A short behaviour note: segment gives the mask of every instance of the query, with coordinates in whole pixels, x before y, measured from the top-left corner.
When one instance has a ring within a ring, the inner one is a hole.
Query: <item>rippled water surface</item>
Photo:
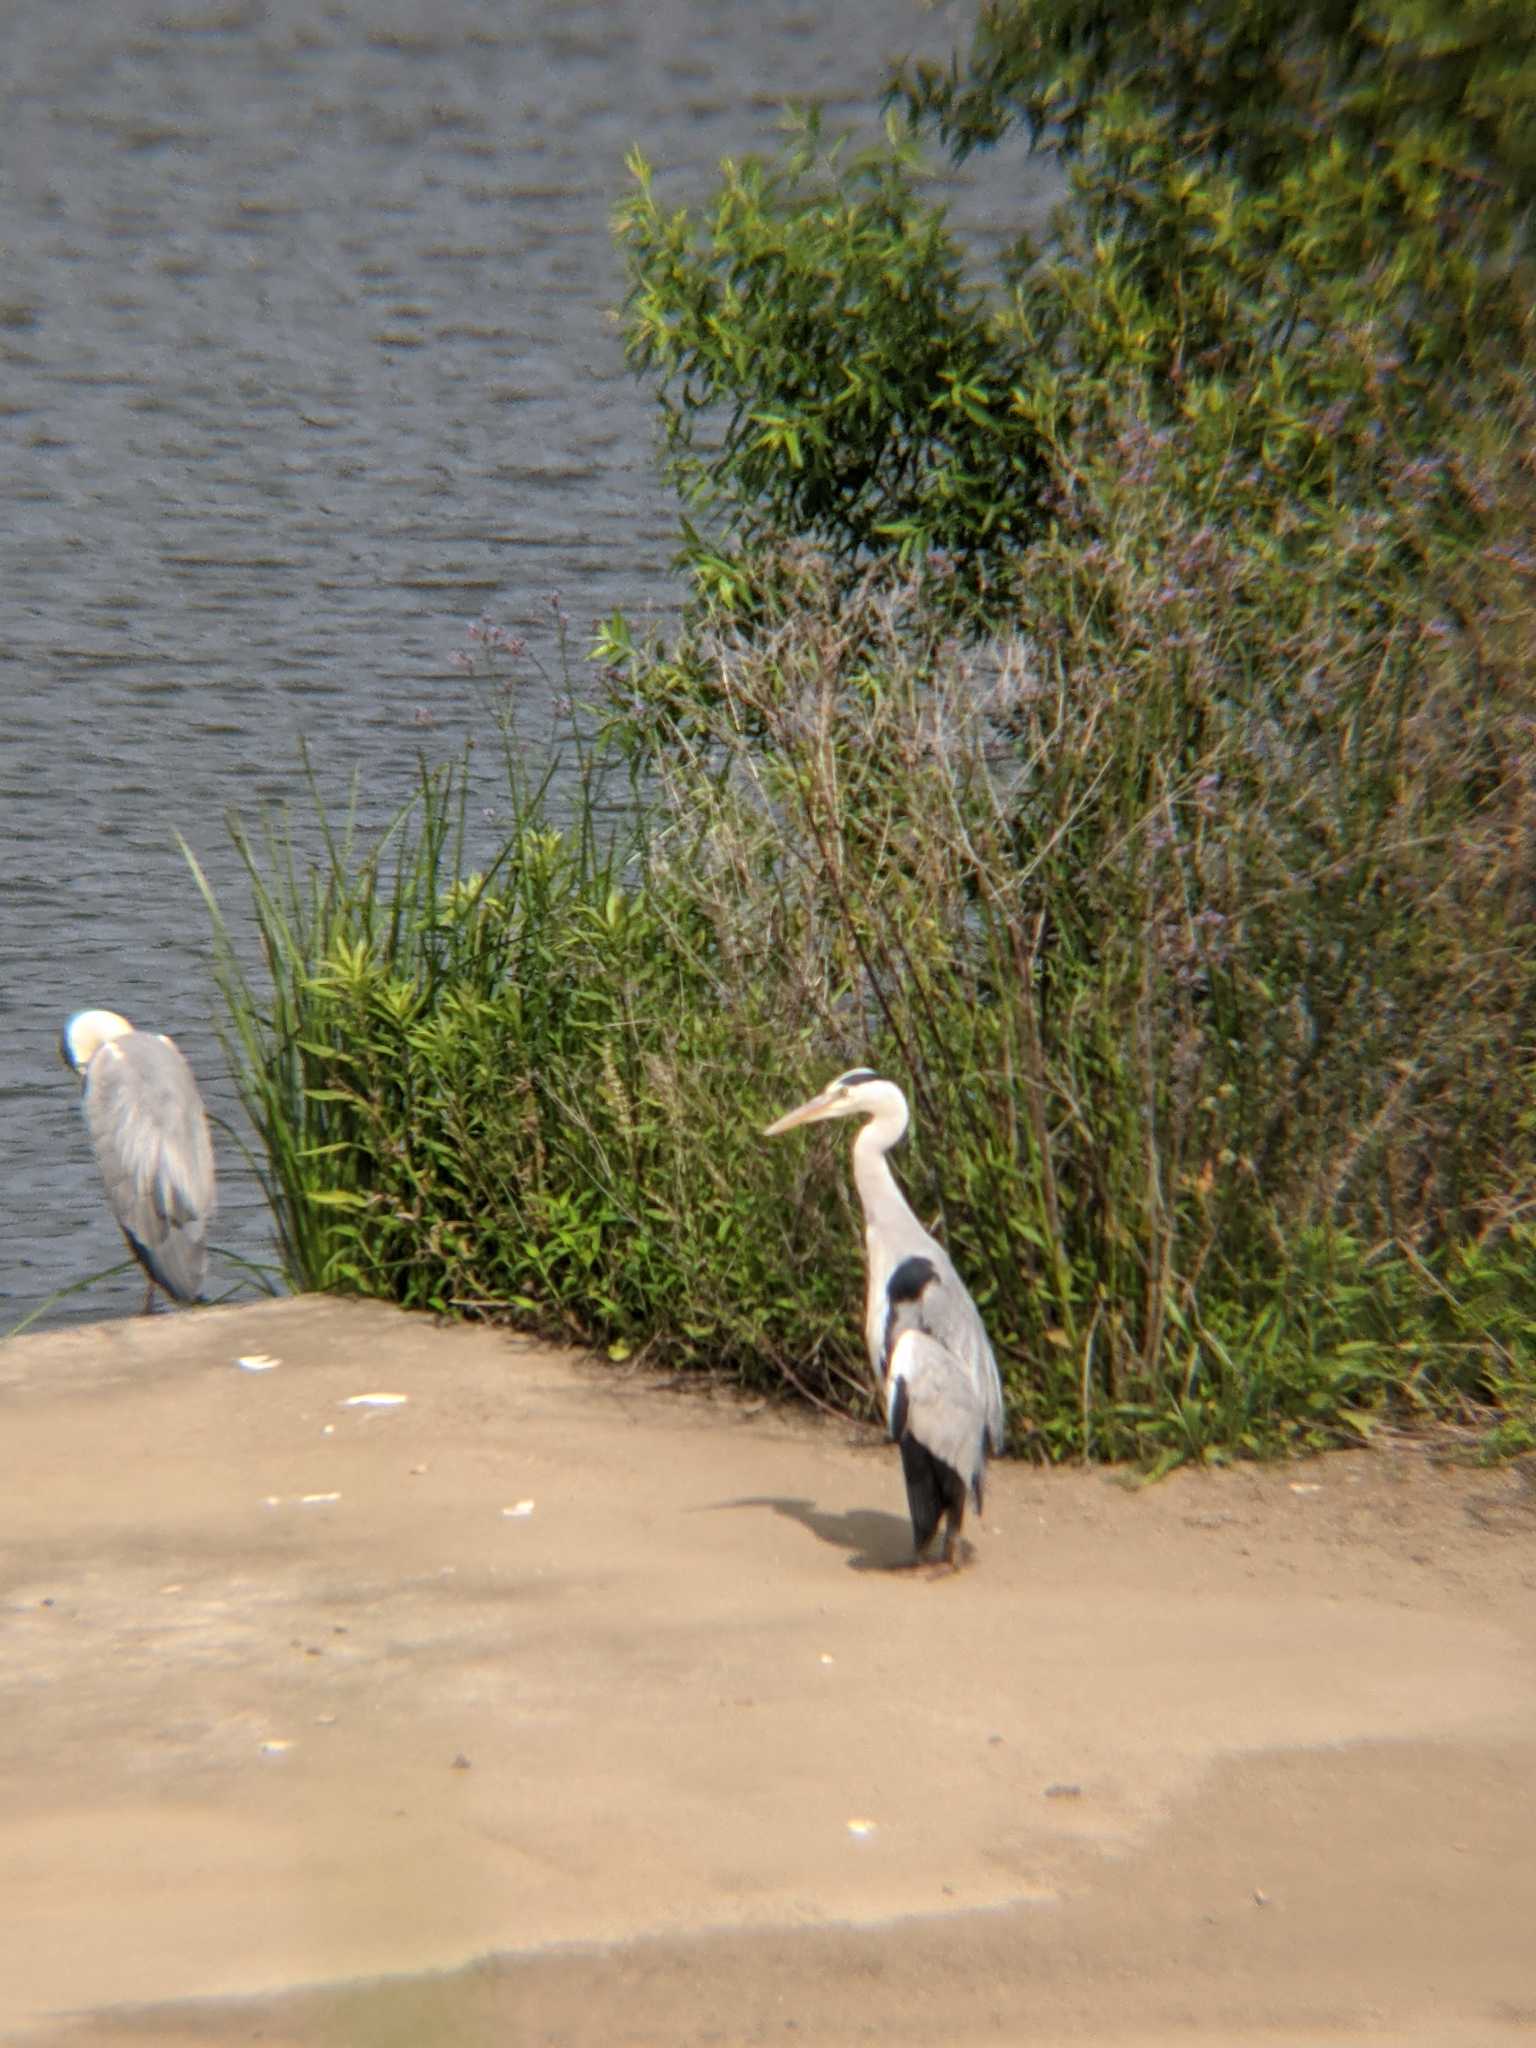
[[[836,123],[868,116],[888,59],[904,50],[949,51],[974,11],[902,0],[825,0],[816,8],[734,0],[535,5],[529,0],[302,0],[194,5],[155,0],[10,0],[1,60],[0,405],[6,504],[0,584],[0,1110],[4,1131],[0,1328],[120,1255],[56,1040],[67,1012],[102,1004],[179,1038],[219,1115],[235,1115],[218,1045],[206,919],[174,840],[183,833],[243,926],[244,902],[223,818],[292,801],[307,833],[297,753],[303,740],[333,792],[356,780],[363,819],[379,823],[408,792],[420,747],[448,755],[485,716],[482,699],[452,661],[482,611],[552,652],[550,593],[561,592],[576,643],[612,608],[671,607],[672,508],[654,474],[652,410],[625,371],[611,314],[621,287],[608,224],[636,140],[679,198],[704,192],[718,157],[769,145],[784,99],[816,94]],[[270,1251],[260,1194],[222,1137],[223,1198],[216,1244],[258,1261]],[[131,1274],[74,1297],[51,1318],[132,1310],[143,1292]],[[531,754],[549,745],[551,695],[535,686],[518,700]],[[985,195],[961,189],[958,211],[985,233]],[[214,1292],[239,1279],[216,1260]]]

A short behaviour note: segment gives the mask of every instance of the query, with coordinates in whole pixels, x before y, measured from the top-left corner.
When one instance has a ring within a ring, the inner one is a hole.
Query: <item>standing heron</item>
[[[114,1216],[148,1280],[145,1313],[152,1307],[155,1285],[182,1303],[199,1299],[206,1269],[208,1224],[215,1206],[215,1167],[206,1116],[196,1081],[183,1055],[169,1038],[137,1030],[117,1013],[92,1009],[72,1015],[64,1027],[61,1049],[64,1059],[83,1079],[82,1108]]]
[[[909,1128],[909,1104],[898,1086],[861,1067],[840,1075],[819,1094],[770,1125],[764,1135],[773,1136],[815,1121],[854,1116],[867,1119],[852,1144],[854,1178],[865,1221],[867,1277],[865,1336],[869,1356],[885,1397],[888,1433],[900,1445],[917,1557],[922,1557],[944,1517],[943,1563],[954,1569],[962,1562],[961,1532],[967,1491],[981,1512],[986,1455],[1002,1451],[1004,1440],[1003,1396],[997,1365],[978,1310],[944,1249],[919,1223],[896,1182],[886,1156]]]

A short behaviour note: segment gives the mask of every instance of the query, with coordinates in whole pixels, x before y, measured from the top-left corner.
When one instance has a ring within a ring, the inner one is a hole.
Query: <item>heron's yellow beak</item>
[[[835,1101],[828,1091],[824,1091],[815,1097],[788,1112],[764,1129],[762,1136],[769,1137],[779,1135],[799,1126],[835,1113],[836,1106]]]

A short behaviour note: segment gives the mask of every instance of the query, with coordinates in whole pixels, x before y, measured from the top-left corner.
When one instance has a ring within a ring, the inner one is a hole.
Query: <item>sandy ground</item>
[[[1134,1487],[1116,1474],[997,1469],[972,1569],[950,1580],[894,1569],[909,1549],[898,1463],[874,1437],[777,1409],[674,1392],[488,1331],[447,1330],[376,1307],[303,1299],[25,1337],[0,1347],[0,2040],[36,2048],[263,2043],[265,2048],[517,2048],[520,2043],[1236,2043],[1496,2046],[1536,2040],[1536,1489],[1521,1472],[1448,1468],[1409,1448]]]

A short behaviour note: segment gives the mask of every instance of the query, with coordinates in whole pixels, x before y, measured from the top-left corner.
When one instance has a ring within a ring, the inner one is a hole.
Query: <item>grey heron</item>
[[[138,1030],[115,1012],[92,1009],[74,1014],[64,1026],[61,1052],[83,1081],[82,1108],[115,1219],[147,1277],[146,1313],[152,1304],[155,1285],[183,1303],[199,1299],[206,1267],[206,1235],[216,1199],[213,1151],[201,1096],[188,1062],[169,1038]]]
[[[919,1222],[897,1184],[886,1156],[909,1128],[909,1108],[901,1088],[862,1067],[841,1074],[816,1096],[780,1118],[764,1131],[770,1137],[814,1121],[855,1116],[866,1119],[852,1146],[854,1178],[864,1217],[867,1278],[865,1333],[867,1351],[885,1398],[888,1430],[901,1449],[916,1554],[921,1558],[944,1517],[943,1561],[953,1569],[961,1563],[961,1533],[967,1491],[981,1510],[987,1454],[1002,1451],[1005,1432],[1002,1389],[996,1361],[978,1310],[945,1250]]]

